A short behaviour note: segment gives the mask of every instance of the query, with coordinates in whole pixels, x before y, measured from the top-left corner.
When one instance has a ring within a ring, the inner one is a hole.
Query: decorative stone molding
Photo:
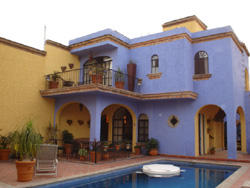
[[[160,79],[160,78],[162,75],[162,73],[156,73],[154,74],[147,74],[147,75],[150,80],[153,79]]]
[[[174,128],[178,126],[179,122],[179,120],[177,116],[173,115],[169,116],[169,117],[167,121],[169,127]]]
[[[193,80],[197,81],[204,80],[208,80],[211,76],[211,74],[196,74],[198,75],[193,75]]]

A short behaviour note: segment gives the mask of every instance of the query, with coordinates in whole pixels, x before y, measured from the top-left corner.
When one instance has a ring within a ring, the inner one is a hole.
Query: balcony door
[[[132,117],[130,113],[126,108],[122,107],[118,109],[117,109],[115,113],[114,112],[113,121],[113,141],[124,141],[129,140],[127,141],[132,141]]]
[[[98,67],[102,67],[104,68],[103,75],[102,84],[105,85],[111,86],[112,84],[112,58],[105,56],[102,56],[94,58],[93,59],[96,63]],[[91,67],[93,62],[88,60],[89,61],[85,62],[83,69],[83,81],[84,85],[87,85],[92,83],[92,78],[89,74],[90,67]]]

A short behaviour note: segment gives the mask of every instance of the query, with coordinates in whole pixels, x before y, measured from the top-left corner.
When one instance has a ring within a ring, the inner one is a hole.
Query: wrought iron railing
[[[108,141],[102,142],[99,141],[89,142],[79,140],[65,141],[67,140],[57,139],[51,139],[46,142],[46,143],[57,144],[58,146],[58,158],[69,160],[80,161],[84,163],[94,163],[103,162],[114,161],[118,159],[125,158],[129,158],[132,151],[132,144],[130,143],[122,142],[122,141],[117,144],[117,142]],[[87,153],[84,155],[84,159],[80,159],[79,151],[80,149],[84,149]]]
[[[143,79],[139,79],[135,77],[133,77],[123,73],[120,69],[117,71],[111,69],[107,69],[99,66],[93,67],[88,66],[88,67],[61,72],[54,72],[54,74],[45,75],[46,82],[45,89],[53,89],[69,87],[73,87],[85,85],[98,84],[114,87],[121,89],[129,90],[135,92],[140,93],[140,87]]]

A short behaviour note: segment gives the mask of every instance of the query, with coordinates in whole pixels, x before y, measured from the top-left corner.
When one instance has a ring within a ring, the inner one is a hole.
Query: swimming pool
[[[181,172],[180,176],[173,177],[169,178],[160,178],[150,177],[140,172],[143,165],[140,165],[132,167],[101,174],[96,175],[88,177],[79,178],[72,180],[65,181],[41,186],[39,187],[56,188],[64,188],[68,187],[75,188],[97,188],[101,187],[110,188],[128,188],[132,187],[141,188],[155,188],[168,187],[172,188],[187,187],[194,188],[192,187],[203,188],[203,187],[210,188],[208,187],[214,188],[222,182],[237,170],[239,168],[234,166],[218,165],[200,163],[196,163],[173,161],[159,161],[152,163],[146,163],[149,164],[172,164],[181,167],[181,170],[185,170],[185,172]]]

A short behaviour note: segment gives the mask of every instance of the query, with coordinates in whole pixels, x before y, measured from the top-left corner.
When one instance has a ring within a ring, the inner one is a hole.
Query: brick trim
[[[10,40],[8,40],[4,38],[1,38],[0,36],[0,43],[1,43],[8,46],[21,50],[34,54],[42,56],[46,56],[46,52],[42,50],[39,50],[35,48],[24,45]]]
[[[191,16],[179,19],[164,23],[162,26],[163,28],[175,25],[182,23],[193,21],[197,21],[197,22],[205,31],[207,28],[207,27],[197,16],[193,15],[194,16]]]
[[[156,73],[152,74],[147,74],[147,75],[150,80],[155,79],[160,79],[162,75],[162,73]]]
[[[232,39],[242,53],[244,49],[249,57],[249,55],[250,55],[246,47],[240,42],[239,42],[237,38],[233,32],[225,32],[227,33],[223,33],[202,37],[192,39],[187,33],[184,33],[171,36],[164,37],[147,41],[131,44],[129,44],[111,35],[106,35],[102,36],[75,44],[69,46],[70,51],[71,50],[86,46],[95,44],[104,41],[108,41],[108,40],[120,45],[128,49],[133,49],[141,47],[156,45],[162,43],[171,42],[177,40],[185,39],[189,41],[189,42],[193,44],[198,43],[205,42],[227,38],[232,38]]]
[[[198,75],[193,75],[193,80],[198,81],[203,80],[207,80],[213,75],[211,74],[196,74]]]
[[[61,95],[79,93],[84,93],[94,91],[99,91],[104,93],[117,94],[123,96],[140,100],[148,100],[167,99],[178,99],[180,98],[193,99],[195,100],[197,98],[198,94],[191,91],[175,92],[162,93],[152,94],[142,94],[125,90],[118,89],[114,87],[107,86],[100,84],[92,84],[85,86],[67,87],[59,89],[47,90],[40,91],[41,96],[44,97],[55,97]]]
[[[64,45],[51,40],[46,40],[46,44],[49,45],[51,45],[65,50],[69,51],[70,50],[69,47]]]

